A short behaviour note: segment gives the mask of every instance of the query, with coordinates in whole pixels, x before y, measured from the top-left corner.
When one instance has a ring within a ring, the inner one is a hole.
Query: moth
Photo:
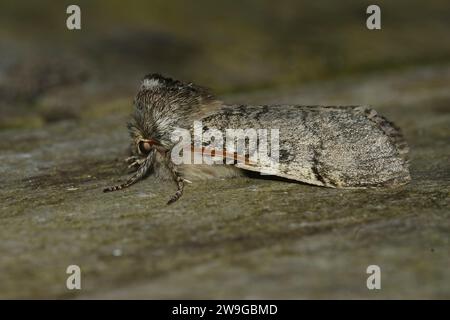
[[[195,131],[194,123],[201,123],[203,132],[211,127],[223,132],[230,129],[251,128],[257,130],[276,128],[278,132],[278,152],[276,176],[313,185],[334,188],[358,188],[396,186],[408,183],[410,179],[408,164],[408,146],[399,129],[392,123],[372,109],[364,106],[319,106],[273,105],[252,106],[246,105],[227,105],[216,98],[206,89],[191,83],[186,83],[156,74],[148,74],[142,81],[134,102],[134,108],[128,128],[131,139],[130,156],[126,160],[133,173],[124,184],[105,188],[104,192],[114,191],[126,188],[152,174],[163,180],[174,180],[178,189],[169,199],[168,204],[177,201],[183,194],[185,183],[200,179],[232,177],[243,175],[247,171],[263,172],[266,165],[256,158],[253,153],[244,148],[243,154],[239,154],[233,149],[227,150],[226,146],[209,150],[210,154],[223,156],[223,163],[206,164],[176,163],[173,159],[173,151],[182,141],[173,139],[173,132],[181,128],[191,132]],[[208,149],[190,142],[189,148],[195,154],[202,154]]]

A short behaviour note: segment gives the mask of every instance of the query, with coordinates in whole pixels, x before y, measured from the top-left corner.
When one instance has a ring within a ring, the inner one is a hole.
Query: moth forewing
[[[202,119],[203,125],[208,128],[215,127],[223,130],[231,128],[254,128],[258,131],[275,129],[279,131],[279,155],[276,169],[263,164],[260,158],[256,163],[237,162],[236,166],[243,169],[274,175],[311,184],[330,187],[364,187],[407,183],[410,179],[407,160],[405,156],[407,146],[397,128],[370,108],[362,107],[286,106],[239,106],[224,106],[221,111]]]

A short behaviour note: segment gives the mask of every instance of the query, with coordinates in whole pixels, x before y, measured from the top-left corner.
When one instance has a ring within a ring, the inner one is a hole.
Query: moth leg
[[[130,164],[138,160],[139,158],[140,160],[140,157],[134,155],[127,157],[124,161],[128,164]]]
[[[130,163],[129,161],[128,169],[136,169],[140,167],[146,160],[146,158],[139,158],[135,157],[137,158],[132,160],[135,160]]]
[[[128,157],[123,161],[126,162],[128,165],[128,173],[132,173],[137,171],[140,166],[144,163],[145,159],[145,158],[139,156],[133,155]]]
[[[167,203],[168,205],[173,203],[179,199],[182,195],[184,190],[184,180],[180,175],[172,161],[169,159],[167,162],[167,166],[169,169],[172,175],[174,181],[176,182],[177,186],[177,191],[172,195]]]
[[[146,157],[139,156],[133,155],[128,157],[124,160],[129,166],[130,167],[142,164],[145,161]]]
[[[142,163],[135,173],[124,183],[119,185],[108,187],[103,189],[103,192],[110,192],[120,190],[128,187],[142,179],[147,176],[147,175],[152,168],[153,166],[154,161],[155,151],[151,151],[146,158],[144,158]]]

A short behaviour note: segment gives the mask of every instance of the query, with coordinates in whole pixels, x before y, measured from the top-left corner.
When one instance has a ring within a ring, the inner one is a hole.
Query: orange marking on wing
[[[243,157],[237,154],[237,152],[227,152],[226,149],[222,150],[222,157],[224,160],[231,159],[234,161],[239,161],[247,165],[256,165],[256,163],[250,161],[250,159],[248,155],[246,155]],[[197,148],[193,147],[195,146],[191,146],[191,149],[193,153],[202,154],[202,155],[206,153],[211,155],[211,158],[215,156],[217,150],[208,148],[207,147]]]

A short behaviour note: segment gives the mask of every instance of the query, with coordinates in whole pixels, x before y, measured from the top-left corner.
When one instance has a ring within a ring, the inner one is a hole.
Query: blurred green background
[[[374,1],[300,1],[296,0],[268,1],[255,0],[247,1],[162,1],[31,1],[21,2],[3,0],[0,5],[0,27],[2,46],[11,41],[48,50],[50,55],[58,55],[61,49],[84,55],[103,67],[103,72],[115,74],[136,72],[135,77],[139,77],[148,72],[160,72],[206,84],[220,91],[243,90],[279,85],[287,85],[304,81],[350,73],[374,71],[420,64],[448,62],[450,58],[450,4],[447,0],[435,1],[376,1],[382,11],[382,31],[370,31],[366,29],[366,8]],[[65,26],[67,5],[77,3],[82,9],[82,31],[68,31]]]
[[[383,71],[421,65],[444,64],[450,62],[450,4],[447,0],[419,1],[376,1],[381,8],[382,30],[371,31],[366,28],[366,9],[373,1],[296,1],[292,0],[272,1],[211,1],[207,0],[187,1],[29,1],[23,2],[3,0],[0,5],[0,127],[39,126],[48,121],[79,117],[79,110],[92,109],[92,98],[97,103],[98,97],[132,97],[140,80],[146,73],[155,72],[208,86],[220,94],[293,86],[307,82],[349,75]],[[74,2],[82,8],[82,31],[69,31],[66,27],[66,7]],[[55,89],[69,88],[73,93],[55,94]],[[64,107],[70,101],[71,107]]]

